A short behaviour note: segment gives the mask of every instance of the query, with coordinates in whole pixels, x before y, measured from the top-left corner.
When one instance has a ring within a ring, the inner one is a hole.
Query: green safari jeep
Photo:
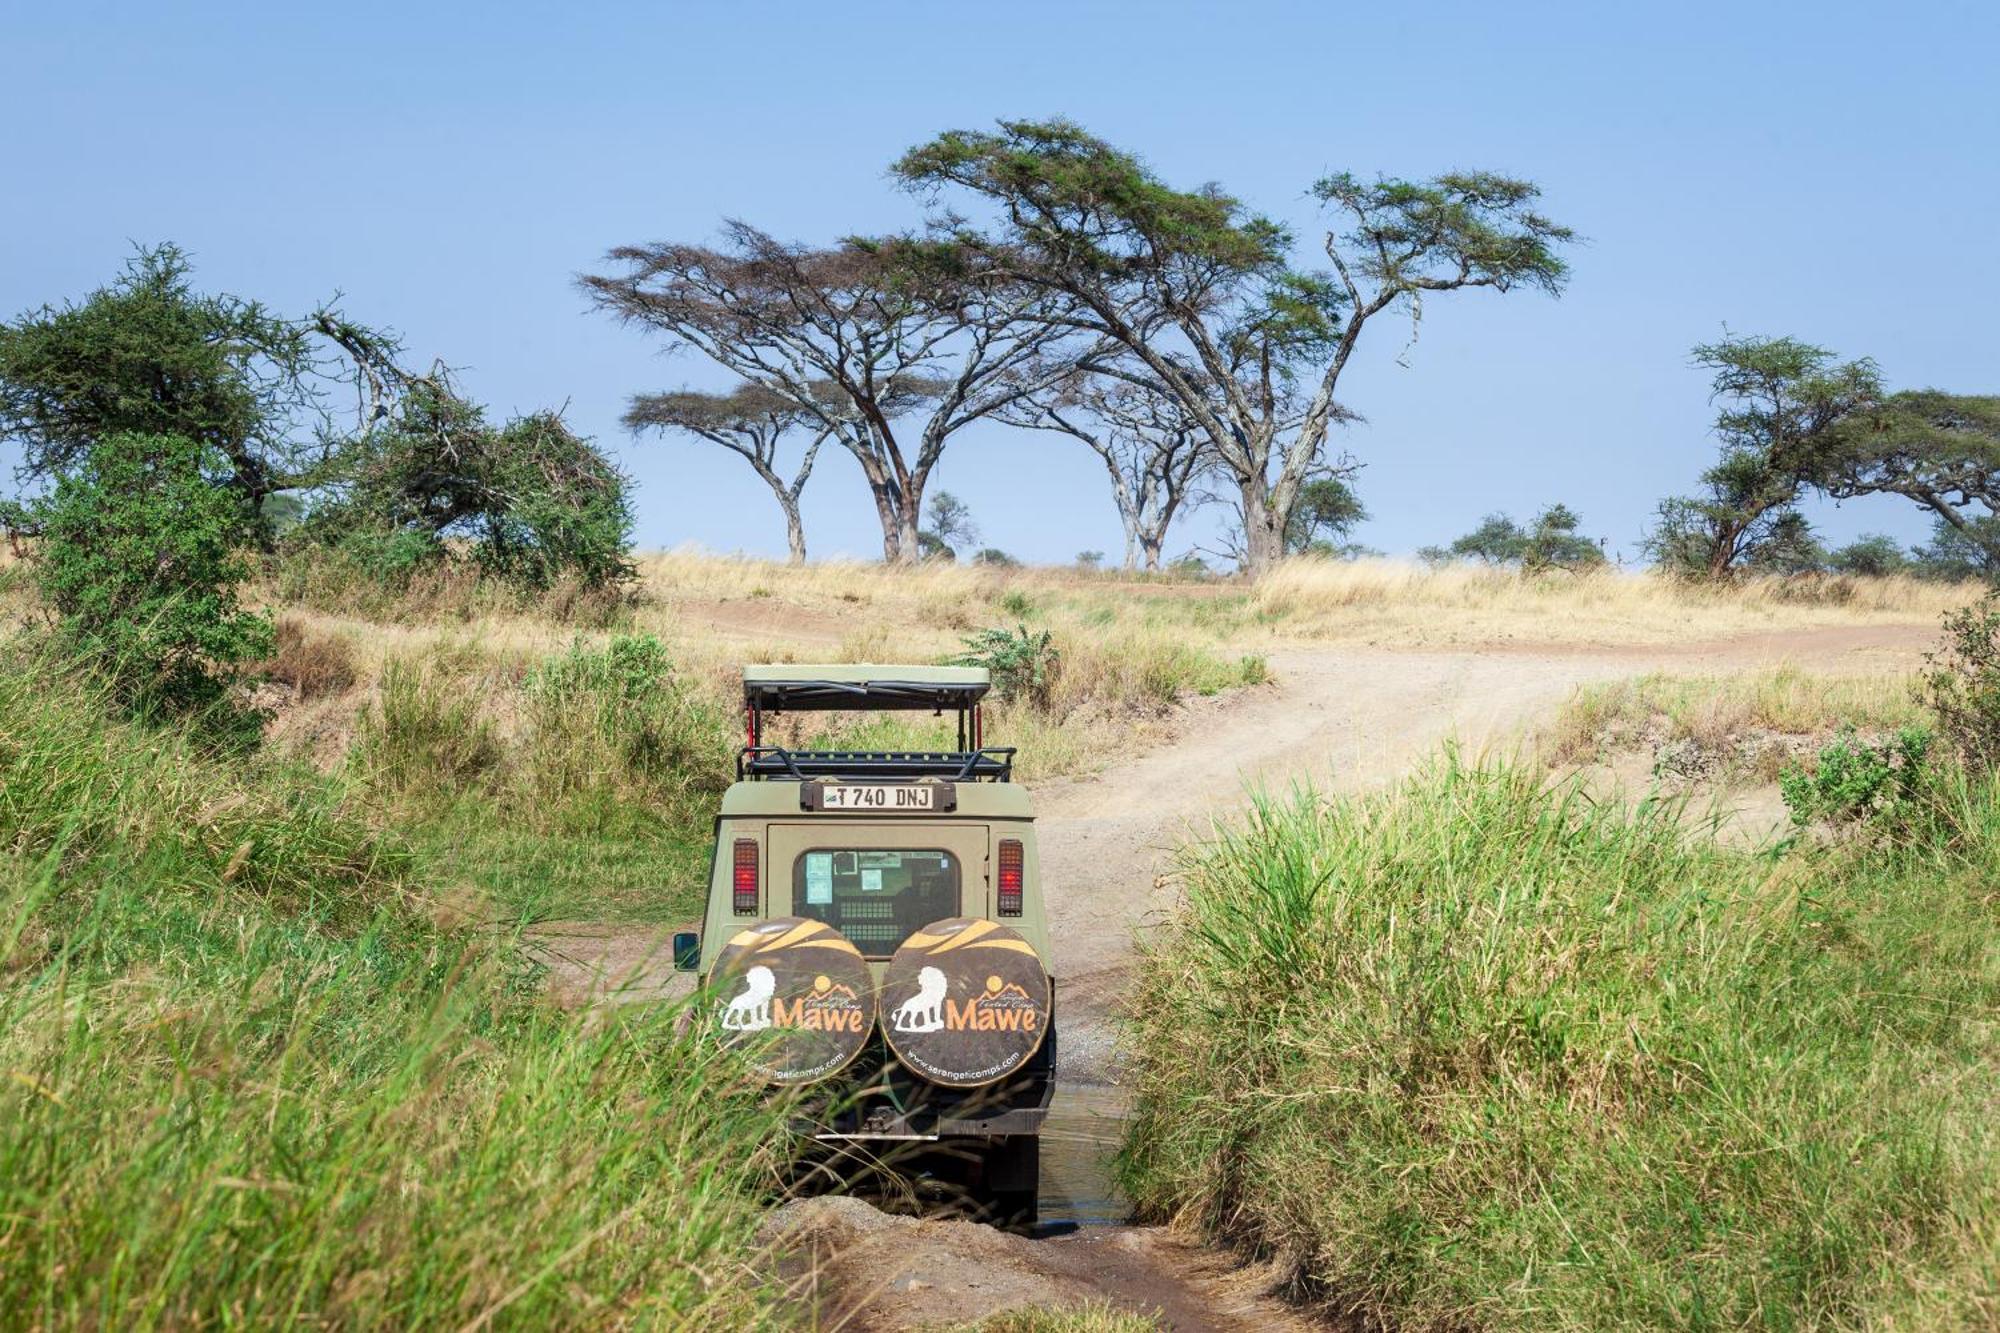
[[[675,937],[676,965],[708,977],[703,1015],[775,1084],[806,1088],[804,1132],[839,1150],[874,1152],[934,1145],[968,1165],[969,1183],[991,1217],[1017,1224],[1035,1219],[1040,1131],[1053,1093],[1056,1049],[1048,941],[1031,803],[1012,779],[1013,749],[985,746],[981,702],[991,682],[982,668],[851,665],[747,666],[743,675],[747,743],[720,808],[703,930]],[[805,710],[919,710],[956,716],[956,748],[932,751],[792,750],[763,741],[770,717]]]

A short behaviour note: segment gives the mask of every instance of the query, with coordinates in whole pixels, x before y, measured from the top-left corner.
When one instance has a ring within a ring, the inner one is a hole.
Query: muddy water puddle
[[[1067,1085],[1058,1083],[1041,1136],[1040,1222],[1033,1234],[1043,1236],[1066,1234],[1083,1228],[1125,1225],[1130,1219],[1130,1205],[1116,1190],[1111,1177],[1110,1158],[1121,1142],[1130,1111],[1125,1090],[1107,1085]]]

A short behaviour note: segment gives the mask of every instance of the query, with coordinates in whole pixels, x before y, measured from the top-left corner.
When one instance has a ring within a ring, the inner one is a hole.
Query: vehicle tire
[[[983,1202],[987,1220],[998,1226],[1020,1228],[1034,1225],[1038,1219],[1039,1173],[1039,1137],[1032,1135],[1015,1135],[997,1142],[988,1152],[984,1166]]]

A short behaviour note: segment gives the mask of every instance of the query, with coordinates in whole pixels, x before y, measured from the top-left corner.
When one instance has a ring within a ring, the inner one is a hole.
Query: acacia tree
[[[661,335],[675,348],[695,350],[813,419],[859,462],[876,504],[886,560],[903,563],[917,558],[924,491],[951,435],[1063,371],[1049,359],[1069,330],[1045,315],[1056,300],[1045,293],[1019,294],[991,280],[971,281],[959,257],[906,238],[852,239],[827,249],[786,244],[745,223],[731,221],[720,248],[674,243],[619,247],[607,256],[618,271],[580,279],[596,308]],[[898,419],[920,404],[926,415],[907,432]]]
[[[1168,395],[1195,421],[1238,492],[1245,525],[1245,569],[1256,573],[1280,557],[1300,488],[1320,469],[1342,374],[1368,322],[1393,309],[1418,315],[1424,294],[1468,288],[1561,290],[1568,270],[1556,252],[1573,234],[1535,211],[1536,186],[1492,173],[1452,173],[1423,183],[1385,178],[1368,184],[1342,172],[1319,180],[1312,192],[1339,221],[1322,239],[1332,273],[1295,268],[1293,234],[1211,185],[1189,192],[1169,187],[1135,157],[1063,120],[1001,122],[997,132],[950,131],[904,155],[892,169],[911,188],[935,194],[951,189],[987,202],[995,216],[990,230],[948,213],[935,221],[942,242],[978,259],[981,273],[1017,291],[1061,297],[1020,318],[1041,318],[1121,346],[1141,366],[1147,388]],[[1294,418],[1284,399],[1294,384],[1305,406]]]
[[[1929,509],[1938,522],[1954,530],[1959,541],[1981,548],[1988,563],[2000,563],[2000,420],[2000,396],[1957,395],[1928,389],[1902,392],[1861,404],[1832,428],[1807,469],[1807,480],[1837,500],[1878,493],[1901,495]]]
[[[635,431],[651,428],[677,430],[709,440],[743,457],[771,490],[785,517],[790,562],[803,565],[807,555],[800,501],[820,449],[831,432],[821,415],[805,411],[793,400],[756,384],[744,383],[725,395],[684,391],[635,396],[623,417],[624,425]],[[778,470],[779,447],[789,436],[811,435],[789,477]]]
[[[633,572],[627,557],[632,517],[625,476],[589,439],[574,434],[556,411],[534,412],[493,426],[483,409],[460,393],[443,367],[435,367],[427,376],[403,375],[394,409],[379,429],[349,444],[323,479],[329,493],[298,532],[303,541],[340,545],[383,574],[398,575],[426,561],[445,559],[453,537],[465,542],[476,565],[514,583],[541,589],[564,577],[590,587],[609,587],[629,580]]]
[[[1174,397],[1145,388],[1143,373],[1129,370],[1121,377],[1080,373],[1016,402],[999,415],[1012,424],[1069,435],[1089,447],[1105,465],[1125,537],[1124,569],[1158,571],[1167,532],[1177,515],[1196,493],[1200,477],[1214,462],[1202,426],[1185,412]]]
[[[1644,546],[1661,566],[1691,576],[1717,580],[1744,566],[1794,563],[1808,533],[1795,507],[1804,487],[1827,474],[1826,459],[1837,429],[1852,415],[1881,400],[1880,377],[1872,360],[1841,363],[1826,349],[1789,338],[1727,337],[1693,349],[1694,364],[1712,370],[1712,397],[1722,404],[1714,427],[1721,444],[1721,458],[1702,475],[1702,493],[1664,500]]]
[[[1599,567],[1607,562],[1601,544],[1580,534],[1581,517],[1560,501],[1545,508],[1525,528],[1504,512],[1485,516],[1479,525],[1444,548],[1428,547],[1419,552],[1430,563],[1473,559],[1487,565],[1518,565],[1524,573],[1540,573],[1555,570],[1574,572]]]
[[[312,484],[319,469],[353,437],[382,417],[394,388],[394,338],[351,322],[329,307],[299,320],[277,316],[256,301],[195,291],[190,260],[171,244],[140,248],[113,282],[76,303],[41,307],[0,326],[0,435],[20,445],[22,481],[48,484],[83,467],[96,443],[118,435],[179,438],[211,451],[227,463],[213,480],[238,492],[251,508],[253,533],[270,536],[261,514],[274,493]],[[354,426],[342,424],[334,406],[345,385],[357,393]]]

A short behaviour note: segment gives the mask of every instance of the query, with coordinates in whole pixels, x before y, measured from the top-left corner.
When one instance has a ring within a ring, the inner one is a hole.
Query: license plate
[[[927,811],[937,809],[936,799],[939,788],[931,785],[822,785],[819,806],[822,810]]]

